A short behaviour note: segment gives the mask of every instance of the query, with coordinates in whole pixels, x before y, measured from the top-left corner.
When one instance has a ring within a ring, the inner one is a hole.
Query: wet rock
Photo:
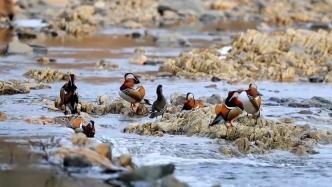
[[[57,156],[64,159],[65,158],[70,156],[71,157],[75,156],[76,157],[83,158],[89,161],[93,165],[97,165],[105,169],[116,170],[116,169],[113,165],[109,159],[101,155],[95,151],[89,148],[83,147],[74,147],[70,148],[66,147],[61,147],[57,152]]]
[[[207,88],[217,88],[217,85],[215,84],[211,84],[203,87]]]
[[[308,126],[293,126],[293,120],[284,122],[282,121],[276,121],[259,118],[257,121],[253,118],[244,116],[237,119],[237,124],[235,127],[226,129],[225,125],[220,125],[208,128],[208,125],[215,116],[213,106],[200,109],[195,111],[183,112],[172,114],[166,113],[160,122],[150,122],[143,124],[133,124],[123,130],[126,133],[134,133],[142,135],[153,135],[158,131],[169,134],[184,134],[190,136],[194,135],[227,140],[234,143],[238,149],[238,154],[236,150],[231,150],[231,154],[238,155],[245,153],[261,154],[273,150],[278,149],[291,151],[295,146],[300,144],[305,146],[308,150],[312,150],[316,143],[323,141],[321,138],[326,133],[312,129]],[[259,146],[251,146],[250,142],[256,142]],[[312,136],[308,136],[308,134],[313,134]],[[331,135],[327,135],[328,138]]]
[[[53,63],[57,61],[54,59],[50,59],[47,57],[41,57],[36,60],[40,65],[48,65],[49,63]]]
[[[197,0],[181,0],[177,1],[167,0],[162,0],[159,5],[160,6],[164,7],[164,9],[168,8],[167,9],[175,11],[179,14],[182,15],[194,15],[199,16],[204,13],[204,6],[201,1]]]
[[[20,41],[21,40],[28,40],[35,39],[37,38],[37,34],[36,32],[32,30],[23,29],[20,29],[16,30],[17,35]]]
[[[89,35],[95,32],[96,30],[96,25],[98,24],[99,20],[97,16],[95,14],[95,7],[88,5],[83,5],[77,7],[73,9],[65,9],[60,15],[50,22],[50,29],[56,31],[60,30],[65,32],[68,34],[75,36],[80,36]]]
[[[301,108],[309,108],[313,107],[320,108],[330,108],[332,106],[332,102],[324,98],[315,96],[316,97],[309,98],[311,99],[307,99],[296,101],[290,101],[283,104],[290,107]]]
[[[73,145],[87,145],[91,143],[90,139],[83,133],[76,133],[72,136],[71,140]]]
[[[161,65],[160,70],[179,76],[192,79],[217,77],[218,79],[225,80],[229,82],[248,82],[256,80],[271,80],[284,82],[295,81],[299,80],[304,77],[308,80],[312,78],[319,81],[329,81],[328,63],[326,64],[327,59],[332,58],[330,54],[323,52],[332,49],[329,40],[332,32],[319,30],[319,31],[298,30],[289,29],[281,32],[266,33],[250,30],[233,40],[231,50],[225,55],[220,54],[220,47],[213,47],[205,49],[195,49],[191,51],[182,53],[177,58],[168,60],[165,64]],[[317,44],[323,41],[330,44],[323,46]],[[311,55],[315,52],[316,56]]]
[[[16,94],[29,93],[31,89],[32,90],[35,90],[51,88],[49,85],[42,83],[38,83],[26,81],[25,82],[13,81],[0,81],[0,95],[9,95]]]
[[[137,168],[134,170],[130,172],[122,173],[118,178],[118,180],[126,182],[139,181],[151,181],[159,179],[169,175],[173,174],[175,167],[173,164],[165,164],[167,165],[148,166],[144,166]]]
[[[10,82],[8,81],[0,81],[0,95],[7,95],[20,94],[29,93],[30,91],[30,87],[28,85],[20,83],[21,82],[15,81]]]
[[[7,120],[7,115],[5,113],[1,112],[0,113],[0,122],[3,121]]]
[[[131,63],[140,65],[144,65],[145,63],[148,59],[145,55],[141,54],[135,54],[130,60]]]
[[[24,75],[28,78],[33,79],[40,82],[50,82],[61,81],[65,81],[68,79],[69,75],[69,73],[64,73],[64,72],[59,70],[45,69],[30,69],[32,70],[28,70]]]
[[[98,105],[110,105],[112,101],[111,96],[107,95],[102,95],[104,96],[98,96],[97,102],[98,100]]]
[[[248,139],[249,138],[240,138],[236,140],[235,143],[236,144],[239,151],[244,154],[248,154],[250,150],[250,143]]]
[[[97,144],[95,147],[96,152],[105,157],[109,159],[110,160],[112,160],[112,148],[110,144],[102,143],[101,144]]]
[[[218,82],[222,80],[223,79],[221,79],[217,77],[213,76],[211,79],[212,82]]]
[[[216,10],[228,10],[233,9],[238,6],[238,3],[236,2],[230,1],[220,0],[216,0],[218,1],[214,1],[211,5],[211,9]]]
[[[170,97],[170,102],[171,104],[176,106],[183,105],[186,99],[186,95],[185,94],[177,93],[173,93]]]
[[[313,114],[313,112],[309,110],[302,110],[298,112],[300,114],[309,115]]]
[[[53,125],[55,124],[55,120],[52,118],[47,117],[43,116],[42,117],[34,119],[32,118],[26,118],[24,121],[29,124],[47,125]]]
[[[119,69],[119,65],[111,63],[112,62],[107,62],[107,61],[103,59],[99,61],[96,64],[97,69],[104,70],[110,70],[112,71],[117,70]]]
[[[161,183],[161,187],[189,187],[189,185],[180,181],[173,176],[174,175],[170,175],[168,176],[167,176],[163,178],[162,177]]]
[[[66,167],[91,167],[92,165],[92,164],[87,158],[78,156],[65,156],[63,160],[63,165]]]
[[[314,83],[320,83],[324,82],[325,78],[326,77],[320,76],[311,76],[313,77],[309,77],[309,82]]]
[[[119,158],[118,157],[119,163],[121,166],[126,168],[130,170],[133,170],[135,167],[132,161],[132,157],[131,156],[127,154],[125,154],[121,155]]]
[[[206,103],[213,104],[211,105],[219,104],[223,102],[223,98],[219,95],[218,94],[214,94],[206,99]]]
[[[8,43],[7,54],[32,54],[33,50],[33,48],[28,45],[21,42],[20,43],[19,39],[16,37],[15,36],[9,44]]]

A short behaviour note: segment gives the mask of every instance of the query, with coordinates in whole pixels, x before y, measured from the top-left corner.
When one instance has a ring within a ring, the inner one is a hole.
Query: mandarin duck
[[[196,100],[194,97],[193,93],[188,92],[186,96],[186,100],[182,108],[182,110],[190,110],[194,109],[203,108],[204,106],[204,104],[202,100]]]
[[[65,115],[74,114],[78,112],[77,110],[77,106],[79,101],[78,95],[76,91],[77,90],[77,86],[75,84],[75,76],[74,74],[70,74],[68,82],[63,85],[60,91],[60,97],[61,101],[60,105],[65,111]]]
[[[230,124],[230,128],[231,127],[233,126],[232,121],[236,119],[242,113],[244,109],[242,102],[240,101],[238,97],[240,91],[230,91],[224,103],[216,105],[215,110],[215,112],[217,115],[213,121],[209,124],[209,126],[213,126],[220,123],[220,122],[225,121],[225,122]],[[228,124],[227,127],[229,127]]]
[[[160,116],[160,115],[163,116],[163,115],[166,110],[166,100],[163,94],[162,89],[162,85],[158,85],[157,89],[156,90],[157,98],[152,105],[152,109],[151,113],[150,118],[154,118]]]

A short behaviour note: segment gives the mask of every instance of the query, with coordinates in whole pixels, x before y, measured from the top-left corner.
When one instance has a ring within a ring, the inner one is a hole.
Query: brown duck
[[[156,90],[157,95],[157,99],[152,105],[152,109],[151,113],[150,118],[154,118],[159,116],[161,115],[162,117],[166,109],[166,100],[163,94],[162,89],[162,85],[158,85],[157,89]]]
[[[220,123],[220,122],[225,121],[227,125],[228,122],[232,128],[232,125],[233,127],[232,121],[238,117],[243,112],[244,108],[242,103],[239,99],[238,97],[240,91],[230,91],[228,94],[228,96],[223,104],[216,105],[215,110],[215,112],[217,115],[213,121],[209,124],[209,126],[213,126]],[[229,127],[228,124],[227,127]]]
[[[262,104],[262,94],[260,94],[255,84],[251,83],[250,85],[249,83],[249,88],[240,94],[239,98],[243,104],[244,108],[244,109],[247,113],[259,118]]]
[[[60,95],[61,101],[60,106],[66,111],[64,112],[67,116],[69,114],[73,114],[77,113],[77,106],[79,101],[77,91],[76,93],[77,87],[75,84],[75,76],[74,74],[70,74],[68,82],[63,85],[60,91]]]
[[[194,109],[203,108],[204,106],[204,104],[202,100],[197,100],[195,99],[193,94],[189,92],[186,96],[186,100],[182,108],[182,110],[190,110]]]
[[[144,99],[145,93],[145,88],[142,86],[135,88],[136,85],[141,83],[140,82],[139,79],[132,73],[126,73],[124,77],[124,81],[120,88],[119,95],[120,97],[129,102],[130,102],[132,107],[135,106],[136,103],[140,103],[147,104],[151,105],[149,101],[146,99]]]

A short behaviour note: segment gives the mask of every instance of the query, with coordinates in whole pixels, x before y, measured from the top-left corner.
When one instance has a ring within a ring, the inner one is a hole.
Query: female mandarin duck
[[[143,86],[140,86],[136,88],[136,85],[141,83],[140,82],[139,79],[132,73],[126,73],[124,77],[124,82],[120,88],[119,96],[123,99],[131,103],[132,108],[133,107],[137,104],[135,103],[142,103],[151,105],[147,99],[144,99],[145,94],[145,90]]]
[[[242,103],[243,103],[244,109],[247,113],[252,115],[258,118],[260,116],[260,112],[262,104],[262,97],[261,99],[262,94],[259,93],[255,84],[251,83],[250,85],[249,83],[249,88],[243,92],[241,93],[239,97]]]
[[[162,89],[162,85],[158,85],[156,92],[157,94],[157,100],[153,102],[152,109],[151,113],[150,118],[155,118],[161,115],[162,117],[163,115],[166,110],[166,100],[163,94]]]
[[[228,94],[228,96],[223,104],[216,105],[215,110],[215,112],[217,115],[213,121],[209,124],[209,126],[213,126],[220,123],[220,122],[225,121],[227,125],[228,121],[230,125],[232,128],[232,121],[238,117],[243,112],[244,108],[242,102],[238,99],[239,93],[240,91],[230,91]],[[227,127],[229,127],[228,124]]]
[[[193,94],[189,92],[186,96],[186,100],[183,106],[182,110],[190,110],[194,109],[203,108],[204,106],[204,105],[203,101],[199,100],[197,100],[195,99]]]
[[[68,82],[63,85],[60,91],[61,105],[60,103],[61,108],[64,108],[65,112],[64,111],[65,115],[74,114],[78,112],[77,110],[77,106],[79,101],[78,95],[76,89],[77,91],[77,87],[75,84],[75,76],[74,74],[70,74],[68,81]]]

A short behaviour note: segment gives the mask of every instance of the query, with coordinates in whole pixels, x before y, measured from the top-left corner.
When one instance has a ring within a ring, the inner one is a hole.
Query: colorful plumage
[[[228,97],[226,98],[225,103],[220,104],[215,106],[215,112],[217,115],[213,121],[209,124],[209,126],[213,126],[222,122],[223,121],[227,122],[225,123],[230,123],[230,126],[233,126],[232,123],[233,120],[237,118],[240,114],[242,114],[244,108],[242,103],[238,98],[239,92],[237,91],[232,91],[228,93]]]

